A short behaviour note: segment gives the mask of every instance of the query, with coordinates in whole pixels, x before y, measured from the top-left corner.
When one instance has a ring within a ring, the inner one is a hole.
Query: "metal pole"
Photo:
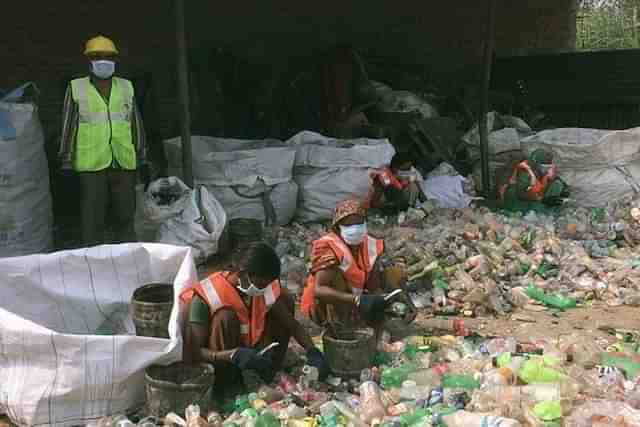
[[[184,0],[175,0],[176,32],[178,56],[177,70],[178,74],[178,81],[181,133],[182,161],[183,177],[185,184],[192,188],[194,187],[192,167],[191,124],[188,73],[187,50],[186,43],[185,26]]]
[[[484,196],[488,198],[490,195],[490,188],[488,144],[488,130],[487,115],[489,107],[489,93],[491,77],[491,70],[493,59],[494,50],[495,24],[495,0],[487,0],[487,9],[488,15],[485,41],[484,46],[483,71],[482,80],[479,126],[482,180]]]

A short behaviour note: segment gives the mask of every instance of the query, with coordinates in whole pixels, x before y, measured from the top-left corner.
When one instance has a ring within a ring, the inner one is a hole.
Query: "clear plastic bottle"
[[[431,387],[425,386],[418,386],[416,382],[411,380],[403,381],[400,391],[400,398],[406,401],[414,401],[420,399],[428,399],[431,391]]]
[[[434,388],[439,386],[442,380],[442,376],[446,371],[445,367],[439,365],[433,367],[429,369],[425,369],[414,372],[408,375],[407,379],[412,381],[416,383],[416,385],[424,387]]]
[[[380,397],[380,389],[376,383],[369,381],[361,384],[359,388],[360,394],[360,417],[365,424],[380,424],[386,415],[386,411]]]
[[[454,413],[440,417],[442,422],[448,427],[522,427],[522,424],[517,420],[479,413],[475,413],[464,411],[458,411]]]

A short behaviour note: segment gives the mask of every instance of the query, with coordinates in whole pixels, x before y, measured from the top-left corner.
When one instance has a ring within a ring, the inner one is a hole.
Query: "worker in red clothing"
[[[421,178],[417,170],[414,168],[412,159],[408,153],[396,153],[392,159],[389,166],[377,171],[372,174],[373,186],[368,202],[369,207],[382,209],[386,213],[391,214],[406,210],[410,207],[414,207],[417,201],[426,201],[426,197],[420,188],[418,183]]]
[[[270,381],[276,371],[282,367],[291,335],[307,352],[308,364],[317,367],[322,380],[329,374],[329,368],[322,354],[314,345],[309,334],[294,316],[294,302],[286,289],[281,287],[278,279],[280,274],[280,260],[274,250],[266,243],[255,243],[236,256],[234,262],[234,271],[217,272],[186,290],[180,296],[181,302],[187,306],[188,316],[184,332],[184,360],[191,363],[203,361],[214,364],[216,368],[214,391],[219,400],[244,391],[241,370],[247,369],[257,371],[265,381]],[[274,343],[279,343],[276,348],[263,354],[260,350]]]

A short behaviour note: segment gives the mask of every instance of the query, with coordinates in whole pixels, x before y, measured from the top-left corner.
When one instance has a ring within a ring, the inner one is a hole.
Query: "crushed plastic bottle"
[[[522,424],[517,420],[505,418],[493,415],[475,413],[464,411],[458,411],[452,414],[441,416],[439,420],[448,427],[522,427]]]

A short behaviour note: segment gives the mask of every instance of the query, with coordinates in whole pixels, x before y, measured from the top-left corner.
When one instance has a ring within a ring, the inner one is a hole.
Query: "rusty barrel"
[[[145,370],[145,380],[146,402],[148,414],[161,419],[169,412],[173,412],[182,415],[190,404],[199,404],[202,413],[206,415],[211,406],[212,392],[214,381],[214,366],[207,364],[187,364],[183,362],[177,362],[168,366],[152,365]]]
[[[174,293],[172,284],[151,283],[143,286],[135,290],[133,294],[131,303],[133,311],[132,315],[136,331],[136,336],[143,336],[161,338],[169,338],[168,325],[173,305]]]
[[[374,330],[370,328],[363,328],[359,329],[347,329],[337,330],[334,337],[326,330],[322,335],[323,349],[326,359],[335,375],[343,377],[359,377],[361,371],[372,366],[374,357],[376,352],[376,343]]]

